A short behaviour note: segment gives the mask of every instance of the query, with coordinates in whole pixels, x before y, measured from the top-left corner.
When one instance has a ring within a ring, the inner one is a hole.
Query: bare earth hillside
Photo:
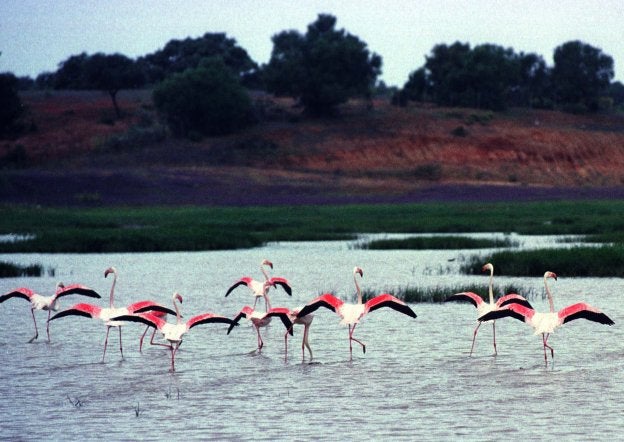
[[[126,117],[116,122],[109,98],[98,92],[71,92],[35,93],[23,96],[32,130],[17,139],[0,141],[0,163],[3,169],[0,185],[0,199],[4,202],[49,205],[180,204],[234,205],[455,200],[479,201],[572,198],[624,198],[624,115],[579,116],[557,112],[516,109],[503,113],[412,105],[401,109],[377,100],[372,108],[358,102],[348,104],[334,119],[308,119],[289,101],[257,96],[258,114],[262,122],[237,135],[193,141],[163,138],[147,92],[121,92],[119,101]]]

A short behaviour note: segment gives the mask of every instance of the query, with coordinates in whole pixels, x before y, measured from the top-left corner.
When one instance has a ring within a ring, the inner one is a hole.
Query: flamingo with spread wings
[[[31,343],[38,338],[38,330],[34,312],[36,310],[48,311],[48,320],[50,319],[51,311],[59,311],[59,299],[66,296],[75,294],[95,298],[101,297],[96,291],[86,286],[78,284],[73,284],[65,287],[62,282],[58,282],[54,295],[48,296],[43,296],[28,288],[22,287],[13,290],[1,296],[0,297],[0,304],[11,298],[19,298],[24,299],[30,302],[31,312],[35,329],[35,335],[27,342]],[[46,323],[46,329],[48,341],[50,343],[49,323]]]
[[[557,328],[570,321],[581,318],[602,324],[609,325],[613,325],[614,321],[598,309],[586,303],[581,302],[566,307],[555,313],[553,297],[547,283],[547,279],[551,278],[556,280],[557,276],[554,272],[548,271],[544,275],[544,282],[550,308],[550,312],[537,312],[533,309],[519,304],[510,304],[505,308],[490,312],[479,318],[479,321],[485,321],[509,316],[525,322],[534,329],[534,334],[542,334],[545,364],[548,364],[547,351],[547,347],[550,351],[551,355],[551,359],[554,359],[554,350],[547,342],[550,334]]]
[[[484,301],[481,296],[472,292],[465,292],[457,293],[446,298],[444,302],[456,301],[472,303],[477,309],[477,317],[479,318],[491,311],[497,310],[511,303],[522,305],[528,308],[532,308],[530,303],[523,297],[517,294],[508,294],[494,301],[493,286],[493,278],[494,268],[491,263],[487,263],[482,267],[482,271],[489,270],[490,274],[489,279],[489,286],[488,290],[489,296],[489,302]],[[472,355],[474,348],[477,334],[482,322],[478,321],[473,333],[472,346],[469,354]],[[495,321],[491,321],[493,328],[493,337],[494,355],[497,355],[496,336]]]
[[[275,308],[271,308],[269,303],[269,307],[267,312],[260,312],[255,310],[249,306],[244,306],[235,317],[227,332],[229,334],[236,324],[237,326],[241,318],[245,318],[249,320],[255,328],[257,335],[257,350],[261,351],[264,345],[260,332],[260,328],[266,327],[271,321],[272,317],[279,317],[286,328],[288,333],[293,334],[292,327],[292,322],[289,315],[290,311],[288,308],[279,307]]]
[[[383,307],[388,307],[413,318],[417,317],[416,313],[406,304],[397,298],[387,293],[379,295],[363,303],[361,291],[357,281],[356,275],[364,276],[361,268],[355,267],[353,271],[353,275],[357,293],[357,303],[347,303],[331,294],[324,294],[316,298],[310,302],[296,314],[296,318],[302,318],[322,307],[328,308],[340,316],[342,325],[348,325],[349,329],[349,340],[350,354],[352,357],[352,340],[361,345],[364,353],[367,350],[365,344],[359,340],[353,337],[353,333],[358,323],[369,313]]]
[[[263,297],[265,300],[265,309],[268,313],[269,307],[269,302],[267,298],[268,291],[271,287],[276,288],[278,285],[284,289],[289,296],[292,296],[292,290],[290,284],[287,279],[280,277],[269,277],[263,266],[267,266],[273,269],[273,263],[266,259],[261,262],[260,269],[265,279],[264,281],[259,281],[247,276],[241,278],[231,286],[228,289],[225,295],[226,298],[235,288],[244,285],[248,287],[255,298],[253,308],[255,309],[258,299]]]
[[[183,340],[184,335],[191,329],[196,326],[209,323],[223,323],[230,324],[230,328],[236,325],[232,319],[209,312],[194,316],[187,321],[183,322],[176,300],[180,303],[184,301],[180,294],[174,292],[173,299],[173,304],[175,309],[176,323],[174,324],[167,322],[163,318],[150,313],[142,313],[126,314],[112,318],[115,321],[120,321],[139,322],[155,328],[161,332],[169,344],[155,344],[170,348],[171,358],[171,371],[175,372],[175,356]]]
[[[110,293],[109,308],[104,308],[90,304],[84,303],[80,303],[58,313],[48,320],[49,322],[64,317],[73,315],[86,317],[103,321],[107,328],[102,361],[104,361],[106,352],[109,333],[111,327],[116,327],[119,331],[119,338],[120,352],[123,360],[123,352],[121,328],[123,322],[113,320],[113,318],[119,316],[139,311],[146,311],[150,310],[163,312],[175,315],[174,311],[150,300],[139,301],[126,307],[118,308],[114,307],[114,292],[117,280],[117,270],[113,267],[109,267],[104,274],[106,278],[111,272],[114,276]]]

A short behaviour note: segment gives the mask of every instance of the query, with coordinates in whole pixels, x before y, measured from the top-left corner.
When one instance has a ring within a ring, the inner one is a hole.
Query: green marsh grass
[[[117,207],[95,208],[54,208],[6,206],[0,208],[0,233],[35,235],[33,239],[11,243],[0,243],[0,253],[33,252],[64,253],[171,251],[230,249],[257,247],[271,241],[285,241],[354,239],[358,233],[433,233],[516,232],[522,234],[562,234],[593,235],[607,232],[624,234],[624,201],[572,201],[513,203],[441,203],[374,205],[240,207]]]
[[[504,247],[517,247],[518,243],[510,240],[509,238],[497,238],[493,239],[483,238],[472,238],[460,236],[423,236],[419,237],[412,237],[400,239],[380,239],[361,244],[358,248],[373,250],[430,250],[453,249],[501,248]]]
[[[568,248],[553,248],[514,252],[506,251],[500,251],[487,255],[474,255],[468,258],[466,262],[460,266],[460,271],[466,274],[480,274],[483,262],[492,262],[495,266],[497,274],[512,276],[541,276],[547,271],[552,271],[561,276],[572,277],[624,277],[624,244],[594,246],[583,246]]]
[[[409,286],[387,291],[384,293],[389,293],[407,303],[440,303],[444,302],[446,298],[456,293],[465,292],[472,292],[477,294],[487,301],[489,297],[487,286],[483,284],[471,284],[463,285],[457,284],[457,285],[426,287]],[[494,284],[494,289],[495,299],[507,294],[515,293],[523,296],[530,300],[542,295],[533,288],[529,289],[511,284],[501,285]],[[362,291],[363,300],[365,301],[378,295],[382,292],[366,289]]]
[[[0,278],[19,277],[23,276],[30,277],[39,277],[44,273],[43,266],[39,264],[34,264],[26,266],[22,266],[17,264],[12,263],[2,261],[4,262],[0,262]]]

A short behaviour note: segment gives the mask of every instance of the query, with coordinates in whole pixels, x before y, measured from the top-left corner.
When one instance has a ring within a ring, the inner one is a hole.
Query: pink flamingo
[[[258,352],[262,349],[264,344],[260,332],[260,328],[265,327],[271,322],[272,317],[279,317],[286,328],[288,333],[293,334],[292,329],[292,323],[289,316],[290,310],[286,308],[279,307],[275,308],[271,308],[269,303],[268,311],[263,313],[264,312],[255,311],[251,306],[244,306],[241,310],[235,317],[227,332],[228,335],[233,328],[237,325],[241,318],[246,318],[252,323],[257,333]]]
[[[58,300],[62,297],[75,294],[95,298],[101,297],[97,292],[90,288],[83,285],[77,284],[70,285],[66,287],[60,281],[56,287],[55,294],[51,296],[43,296],[36,293],[32,290],[24,287],[19,288],[0,296],[0,303],[12,298],[21,298],[30,302],[31,306],[31,312],[35,329],[35,335],[27,342],[31,343],[38,338],[38,330],[34,312],[36,310],[48,311],[48,321],[52,311],[58,311],[60,306]],[[46,327],[48,342],[50,342],[49,324],[47,322]]]
[[[566,307],[555,313],[553,298],[547,283],[548,278],[557,279],[557,275],[553,272],[547,271],[544,275],[544,283],[549,302],[550,312],[537,312],[533,309],[519,304],[510,304],[505,308],[490,312],[479,318],[479,321],[491,320],[509,316],[525,322],[534,329],[534,334],[542,334],[545,362],[548,363],[546,348],[550,349],[552,359],[554,359],[554,349],[547,343],[549,335],[557,328],[570,321],[582,318],[595,322],[608,325],[613,325],[614,323],[609,317],[598,309],[586,303],[577,303]]]
[[[339,315],[341,319],[340,324],[346,324],[349,328],[349,339],[350,353],[352,357],[352,341],[359,343],[362,347],[364,354],[366,350],[365,344],[353,337],[353,333],[360,320],[368,313],[383,307],[388,307],[414,318],[417,316],[412,309],[408,306],[404,302],[389,294],[381,294],[363,303],[361,291],[357,281],[356,275],[359,274],[363,278],[363,272],[361,268],[355,266],[353,273],[357,294],[357,303],[346,303],[338,298],[331,294],[324,294],[316,298],[310,302],[296,314],[297,318],[302,318],[318,309],[320,306],[330,309]]]
[[[310,361],[314,357],[309,343],[309,330],[314,317],[313,313],[300,317],[296,317],[303,307],[299,307],[289,311],[288,316],[293,325],[288,329],[284,336],[285,340],[285,359],[287,358],[288,340],[288,335],[291,334],[292,336],[292,329],[296,323],[304,326],[304,329],[302,341],[302,359],[305,359],[305,349],[307,348],[309,352],[310,356]]]
[[[529,302],[523,297],[517,294],[508,294],[494,301],[493,288],[493,278],[494,268],[491,263],[487,263],[482,267],[482,271],[490,270],[489,285],[489,302],[485,302],[478,294],[471,292],[463,292],[452,295],[446,298],[444,302],[455,301],[471,302],[477,309],[477,317],[479,318],[492,311],[497,310],[511,303],[519,304],[528,308],[532,308]],[[482,323],[479,320],[474,330],[472,344],[470,352],[470,356],[472,355],[478,330]],[[491,321],[493,328],[493,337],[494,355],[497,355],[495,321]]]
[[[175,315],[174,311],[150,300],[139,301],[126,307],[118,308],[114,307],[114,294],[117,278],[117,270],[113,267],[109,267],[104,274],[105,277],[112,273],[114,277],[110,293],[109,308],[102,308],[95,305],[83,303],[77,304],[53,316],[49,321],[55,320],[70,315],[82,316],[103,321],[107,327],[102,362],[104,361],[106,352],[109,333],[111,327],[116,327],[119,331],[119,342],[121,355],[123,360],[123,354],[121,330],[122,322],[113,320],[112,318],[123,315],[139,311],[143,312],[148,311],[159,311]]]
[[[236,288],[245,284],[250,290],[255,299],[253,307],[255,309],[258,299],[262,297],[265,299],[265,308],[267,312],[270,307],[266,296],[270,287],[276,288],[278,284],[285,290],[288,295],[292,296],[292,290],[290,284],[287,279],[280,277],[269,277],[263,266],[267,266],[273,269],[273,265],[271,261],[265,259],[261,262],[260,269],[265,278],[265,281],[259,281],[249,277],[242,277],[229,288],[224,296],[226,297]]]
[[[153,328],[153,330],[150,341],[150,345],[163,345],[161,344],[155,343],[154,340],[157,329],[152,327],[148,325],[149,326],[146,326],[145,330],[141,336],[139,344],[139,350],[141,354],[142,352],[142,347],[144,339],[146,335],[150,328]],[[167,314],[166,312],[156,311],[151,311],[151,315],[158,317],[164,320],[166,320]]]
[[[176,319],[176,324],[166,322],[163,318],[150,313],[145,313],[125,314],[111,318],[116,321],[120,321],[141,322],[160,331],[169,344],[165,344],[155,343],[154,345],[164,346],[170,348],[171,358],[171,371],[175,372],[175,355],[177,351],[182,343],[184,335],[192,328],[200,324],[215,323],[225,323],[230,324],[231,328],[236,325],[232,319],[211,313],[205,313],[191,317],[188,321],[182,323],[182,318],[176,301],[182,303],[184,298],[179,294],[174,292],[173,299],[173,304],[175,309]]]

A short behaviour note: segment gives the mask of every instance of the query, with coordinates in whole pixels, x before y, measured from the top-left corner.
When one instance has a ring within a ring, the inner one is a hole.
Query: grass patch
[[[401,239],[385,239],[375,240],[359,245],[357,248],[373,250],[431,250],[454,249],[471,249],[485,248],[518,247],[518,242],[511,241],[509,238],[498,239],[476,238],[472,238],[460,236],[426,236],[424,237],[413,237]]]
[[[487,256],[481,255],[473,255],[460,267],[460,271],[466,274],[481,274],[482,262],[492,262],[495,266],[497,274],[513,276],[542,276],[547,271],[552,271],[561,276],[570,277],[624,277],[624,244],[594,247],[583,246],[566,249],[555,248],[513,252],[507,251],[496,252]]]
[[[413,286],[401,287],[394,291],[391,290],[386,292],[408,303],[443,303],[448,296],[461,292],[472,292],[478,294],[485,300],[489,300],[489,296],[487,288],[484,284],[471,284],[467,285],[444,286],[426,287],[415,287]],[[518,293],[528,299],[536,298],[540,293],[533,288],[529,289],[511,284],[503,285],[502,286],[494,284],[495,300],[504,294]],[[364,302],[380,294],[380,292],[366,289],[362,293]]]
[[[13,263],[7,262],[0,262],[0,278],[21,277],[40,277],[44,272],[43,266],[39,264],[34,264],[26,266],[21,266]]]
[[[5,206],[0,208],[0,233],[13,233],[35,236],[29,240],[12,243],[0,243],[0,253],[81,253],[208,250],[247,248],[259,246],[269,241],[303,241],[353,239],[357,233],[433,233],[516,232],[520,234],[561,234],[592,235],[608,233],[624,235],[624,201],[595,201],[507,203],[441,203],[378,205],[235,207],[178,207],[54,208]]]

